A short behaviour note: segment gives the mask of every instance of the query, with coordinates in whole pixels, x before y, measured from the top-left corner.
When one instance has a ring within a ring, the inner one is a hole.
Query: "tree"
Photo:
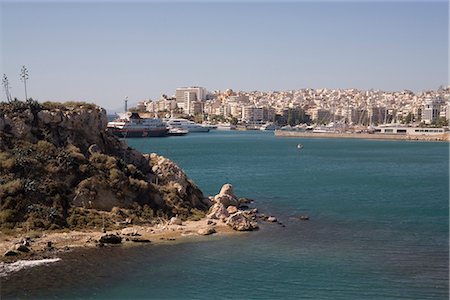
[[[444,117],[440,117],[438,118],[431,123],[431,125],[433,125],[437,127],[449,126],[447,125],[449,125],[448,120]]]
[[[295,125],[295,119],[292,111],[289,107],[288,112],[288,116],[287,121],[288,125],[293,126]]]
[[[414,116],[411,112],[409,113],[408,114],[403,121],[406,125],[407,124],[411,123],[414,119]]]

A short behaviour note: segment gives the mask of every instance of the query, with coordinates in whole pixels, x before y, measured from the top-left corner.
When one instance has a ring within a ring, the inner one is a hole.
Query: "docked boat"
[[[203,126],[210,129],[210,130],[217,129],[217,125],[208,123],[203,122],[205,123],[200,124]]]
[[[186,119],[178,118],[170,118],[168,119],[164,119],[165,123],[169,126],[169,129],[176,128],[181,128],[187,130],[189,131],[187,132],[209,132],[210,129],[194,122]]]
[[[276,130],[276,125],[273,123],[267,123],[265,124],[260,127],[260,130],[265,131],[272,131]]]
[[[161,119],[155,118],[141,118],[138,113],[133,113],[127,112],[127,113],[118,114],[118,118],[108,123],[107,127],[116,136],[125,138],[130,137],[161,137],[166,136],[169,130],[167,126]]]
[[[190,132],[186,129],[180,128],[170,128],[168,132],[168,135],[171,136],[183,136],[189,133]]]
[[[217,126],[217,130],[234,130],[236,129],[236,125],[234,125],[230,123],[218,123]]]

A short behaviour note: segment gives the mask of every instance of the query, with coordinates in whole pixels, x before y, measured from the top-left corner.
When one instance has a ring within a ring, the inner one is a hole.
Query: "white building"
[[[192,87],[185,87],[177,88],[176,91],[175,96],[178,107],[183,109],[184,113],[185,113],[189,114],[191,110],[191,103],[195,101],[205,101],[206,99],[207,92],[205,88],[201,87],[194,86]]]
[[[439,117],[440,110],[440,106],[438,102],[439,101],[427,99],[424,104],[422,111],[422,121],[426,124],[430,124],[434,121]]]

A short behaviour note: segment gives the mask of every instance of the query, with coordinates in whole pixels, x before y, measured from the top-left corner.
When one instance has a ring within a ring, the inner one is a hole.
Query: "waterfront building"
[[[254,123],[259,123],[263,122],[263,108],[261,108],[253,106],[243,106],[242,109],[242,115],[241,119],[243,122]]]
[[[394,126],[380,126],[376,128],[375,129],[375,133],[386,134],[397,134],[418,135],[441,135],[445,133],[445,130],[442,128],[430,128],[416,127]]]
[[[434,121],[439,117],[440,110],[440,106],[438,101],[436,100],[427,99],[423,107],[422,112],[422,121],[426,124],[430,124]]]

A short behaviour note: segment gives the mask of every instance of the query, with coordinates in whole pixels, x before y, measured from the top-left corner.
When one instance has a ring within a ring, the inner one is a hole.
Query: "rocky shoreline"
[[[56,231],[45,231],[39,234],[15,236],[3,236],[0,240],[0,250],[3,255],[0,259],[0,277],[7,274],[6,270],[10,268],[11,264],[20,261],[53,260],[58,259],[59,254],[78,248],[100,248],[120,245],[125,246],[148,244],[155,245],[204,239],[203,236],[218,235],[230,235],[242,231],[250,231],[259,229],[258,221],[264,221],[285,226],[274,217],[259,213],[257,208],[248,207],[254,201],[244,198],[239,198],[234,195],[232,184],[225,184],[217,195],[210,197],[211,206],[205,218],[195,221],[183,220],[177,217],[173,217],[169,220],[163,220],[159,223],[152,225],[129,225],[120,230],[112,230],[104,231],[100,230],[60,232]]]

